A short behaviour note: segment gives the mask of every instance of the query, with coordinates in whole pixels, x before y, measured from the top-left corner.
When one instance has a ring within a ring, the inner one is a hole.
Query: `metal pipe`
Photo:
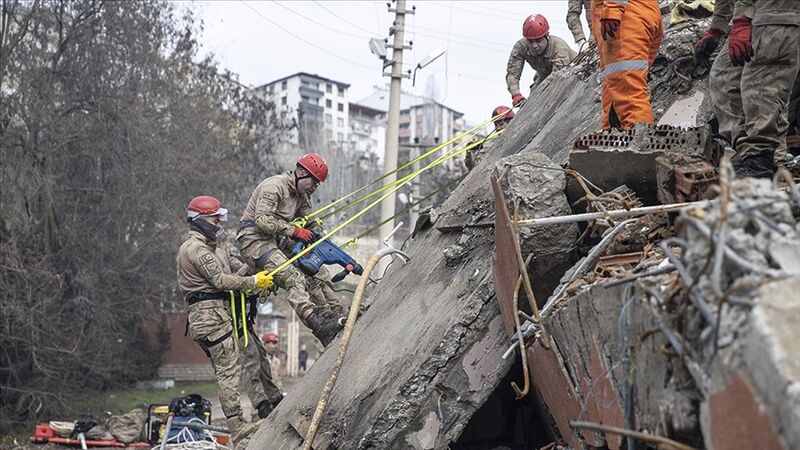
[[[702,201],[652,206],[618,210],[610,210],[603,212],[588,213],[560,216],[537,218],[517,221],[516,225],[521,226],[529,226],[559,224],[582,222],[609,217],[635,217],[649,214],[667,212],[672,212],[691,207],[704,207],[711,203],[706,200]]]
[[[174,413],[170,412],[168,415],[165,429],[160,446],[160,450],[165,450],[169,436],[174,417]]]

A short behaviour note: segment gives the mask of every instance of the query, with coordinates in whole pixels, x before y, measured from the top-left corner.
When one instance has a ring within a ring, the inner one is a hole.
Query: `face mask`
[[[203,236],[212,241],[216,241],[223,233],[224,231],[222,226],[214,225],[201,218],[199,218],[191,222],[190,227],[193,230],[200,232]]]

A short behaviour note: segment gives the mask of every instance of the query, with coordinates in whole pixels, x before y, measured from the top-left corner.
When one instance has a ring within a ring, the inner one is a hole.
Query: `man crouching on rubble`
[[[211,361],[218,385],[218,394],[234,443],[238,445],[258,428],[259,423],[245,423],[240,403],[239,384],[242,371],[240,365],[239,352],[244,366],[254,371],[260,368],[260,372],[248,373],[250,379],[247,385],[248,394],[252,403],[257,407],[259,418],[265,418],[282,398],[282,392],[274,385],[263,345],[250,327],[244,324],[246,315],[244,290],[255,289],[269,289],[272,285],[272,278],[264,271],[251,276],[245,276],[249,268],[234,258],[230,258],[217,244],[218,237],[222,235],[222,223],[226,220],[227,210],[222,208],[219,200],[209,196],[198,196],[191,200],[187,208],[187,219],[190,229],[189,235],[179,249],[176,257],[178,284],[189,309],[187,329],[192,339],[200,345]],[[245,347],[245,335],[251,337]]]
[[[308,228],[297,227],[292,224],[293,220],[304,217],[311,213],[310,196],[327,177],[328,167],[323,158],[315,153],[308,153],[298,159],[294,170],[265,179],[256,187],[249,200],[239,226],[237,241],[248,265],[257,269],[271,271],[285,263],[288,259],[281,249],[281,243],[287,239],[311,243],[322,231],[321,223],[313,222],[308,224]],[[326,347],[331,342],[341,328],[338,318],[323,314],[318,306],[310,297],[308,284],[304,275],[291,264],[275,274],[275,284],[288,291],[287,300],[301,320]]]

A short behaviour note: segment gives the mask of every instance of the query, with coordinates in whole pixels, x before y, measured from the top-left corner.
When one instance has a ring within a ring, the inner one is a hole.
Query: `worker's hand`
[[[733,25],[731,29],[728,41],[729,51],[729,55],[732,65],[741,66],[750,61],[754,53],[751,42],[752,28],[751,19],[745,16],[733,18]]]
[[[304,228],[295,228],[292,232],[292,236],[296,239],[307,243],[313,241],[314,237],[313,233],[309,230]]]
[[[714,28],[708,30],[694,46],[694,60],[695,66],[702,67],[706,67],[710,66],[710,56],[716,51],[723,39],[723,35],[721,31]]]
[[[518,93],[512,96],[512,105],[515,107],[521,106],[525,103],[526,99],[521,93]]]
[[[255,282],[255,288],[262,290],[266,290],[271,288],[273,284],[273,280],[271,275],[270,275],[265,271],[261,271],[254,274]]]
[[[601,33],[603,40],[615,38],[619,28],[620,21],[616,19],[601,19]]]

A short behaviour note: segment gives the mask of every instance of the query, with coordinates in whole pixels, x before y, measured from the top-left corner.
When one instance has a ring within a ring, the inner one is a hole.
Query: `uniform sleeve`
[[[627,4],[627,0],[604,0],[602,4],[602,8],[600,18],[603,19],[607,19],[622,20],[625,10]]]
[[[317,218],[309,218],[306,228],[318,234],[324,234],[324,228],[321,222],[315,219]],[[299,208],[297,213],[298,217],[306,217],[310,215],[313,211],[308,197],[302,202],[302,206]]]
[[[585,38],[580,17],[581,17],[582,5],[582,0],[569,0],[568,6],[568,10],[566,18],[567,23],[576,43],[580,40]]]
[[[730,30],[730,24],[733,14],[734,4],[734,0],[717,0],[714,7],[714,11],[709,28],[720,30],[722,33],[727,35]]]
[[[251,277],[244,277],[237,275],[225,273],[212,252],[205,248],[200,248],[190,256],[192,263],[198,271],[205,278],[217,289],[221,291],[239,289],[251,289],[255,287],[255,280]]]
[[[572,60],[576,57],[577,53],[566,44],[566,42],[560,40],[556,42],[554,39],[555,43],[555,52],[551,62],[553,66],[553,70],[557,70],[567,66],[571,63]]]
[[[735,0],[734,7],[733,17],[740,17],[744,16],[753,19],[755,14],[755,6],[756,0]]]
[[[260,192],[256,202],[254,222],[261,233],[267,237],[275,239],[282,234],[285,235],[290,235],[293,228],[291,224],[282,218],[276,213],[281,199],[280,187],[267,185]]]
[[[519,83],[523,70],[525,61],[523,56],[521,53],[520,42],[518,41],[512,48],[507,64],[507,71],[506,78],[508,91],[513,96],[520,93]]]
[[[250,274],[250,267],[245,264],[238,258],[230,253],[226,253],[227,260],[232,272],[240,276],[246,276]]]

